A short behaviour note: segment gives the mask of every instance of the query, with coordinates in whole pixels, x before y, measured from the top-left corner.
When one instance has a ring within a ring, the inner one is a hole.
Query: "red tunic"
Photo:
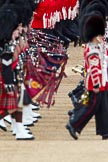
[[[101,50],[101,46],[100,45],[96,45],[90,44],[88,43],[86,46],[84,54],[85,62],[85,67],[87,74],[85,80],[85,86],[89,91],[93,90],[93,88],[99,87],[100,91],[104,91],[106,89],[106,85],[107,84],[103,85],[103,73],[105,69],[107,72],[107,69],[103,67],[103,59],[102,61],[103,54]],[[107,53],[104,54],[107,55]],[[106,73],[105,74],[106,76]]]
[[[44,26],[43,17],[43,15],[46,20],[46,26],[47,28],[47,24],[48,14],[47,16],[48,12],[48,3],[49,5],[48,0],[45,0],[40,2],[35,10],[32,22],[31,26],[32,28],[36,28],[40,29],[45,28]]]

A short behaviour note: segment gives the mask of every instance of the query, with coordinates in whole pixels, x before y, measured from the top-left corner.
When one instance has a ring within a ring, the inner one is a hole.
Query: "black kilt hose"
[[[75,128],[76,132],[81,133],[81,132],[86,125],[93,116],[95,116],[96,122],[96,134],[103,136],[108,135],[108,91],[101,91],[98,93],[97,94],[91,91],[89,93],[89,101],[88,105],[83,105],[77,109],[74,109],[74,113],[70,118],[70,124]]]

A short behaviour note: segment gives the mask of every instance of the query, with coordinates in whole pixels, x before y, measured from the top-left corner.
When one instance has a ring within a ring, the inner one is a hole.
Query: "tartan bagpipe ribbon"
[[[31,97],[32,98],[40,92],[47,83],[47,79],[46,81],[44,78],[42,78],[41,74],[42,76],[41,72],[42,74],[43,70],[42,68],[38,68],[38,69],[34,67],[32,63],[30,58],[27,58],[26,64],[25,67],[26,71],[26,75],[24,81],[26,88],[29,93]]]
[[[54,48],[50,48],[46,45],[47,46],[43,46],[43,44],[37,46],[37,56],[35,51],[35,53],[36,61],[34,66],[30,58],[30,55],[27,59],[26,64],[26,70],[25,85],[29,93],[33,100],[35,100],[41,104],[42,105],[46,104],[48,108],[49,107],[55,103],[54,97],[55,93],[57,93],[58,88],[63,77],[64,76],[66,77],[64,70],[68,59],[68,57],[64,49],[63,48],[62,44],[58,43],[60,44],[55,47],[54,45]],[[33,49],[33,46],[35,41],[32,42],[31,39],[29,42]],[[50,42],[50,45],[52,45],[52,42]],[[42,37],[44,35],[43,33]],[[54,39],[55,41],[55,38]],[[53,42],[54,44],[54,41]]]
[[[55,71],[56,75],[55,76],[55,92],[57,92],[57,90],[61,81],[64,75],[66,77],[64,70],[65,70],[65,66],[67,63],[68,57],[66,53],[61,53],[63,52],[59,53],[54,53],[46,50],[42,51],[40,47],[38,50],[38,52],[39,60],[40,64],[45,66],[46,69],[50,71],[50,72]]]
[[[42,105],[47,103],[48,107],[52,104],[52,95],[54,91],[55,88],[54,85],[55,72],[52,72],[52,73],[48,71],[43,67],[45,66],[41,66],[39,65],[38,67],[34,67],[31,61],[28,58],[26,66],[26,72],[25,83],[24,81],[25,85],[25,86],[28,92],[32,99],[34,99]],[[49,96],[51,97],[48,97]]]

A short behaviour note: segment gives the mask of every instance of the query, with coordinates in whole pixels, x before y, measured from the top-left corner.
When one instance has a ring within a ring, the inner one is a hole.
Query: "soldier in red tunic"
[[[85,14],[81,18],[80,23],[83,22],[82,28],[80,30],[82,29],[82,39],[86,44],[84,52],[84,57],[86,74],[85,79],[85,89],[88,93],[88,99],[86,104],[85,105],[82,101],[81,106],[79,109],[75,110],[72,116],[70,117],[69,122],[66,126],[66,127],[69,131],[70,135],[77,141],[78,137],[76,133],[81,133],[83,129],[92,117],[95,115],[96,123],[96,134],[102,136],[102,139],[107,139],[108,137],[108,89],[107,84],[108,80],[108,74],[107,70],[108,60],[107,51],[103,37],[105,33],[105,7],[103,3],[99,5],[98,3],[94,1],[94,4],[91,5],[87,8],[86,9]]]

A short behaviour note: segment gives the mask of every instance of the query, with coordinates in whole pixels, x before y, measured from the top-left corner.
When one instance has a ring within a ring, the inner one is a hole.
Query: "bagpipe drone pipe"
[[[41,31],[32,29],[29,34],[28,32],[28,41],[30,46],[29,50],[26,55],[27,57],[26,56],[25,70],[26,68],[25,84],[26,88],[33,100],[35,100],[41,104],[42,105],[44,104],[48,106],[46,107],[49,107],[54,104],[54,94],[58,92],[57,91],[63,77],[64,76],[66,77],[64,70],[65,70],[65,66],[67,62],[68,58],[68,56],[66,52],[66,49],[64,49],[62,43],[57,37],[46,34],[41,32]]]

